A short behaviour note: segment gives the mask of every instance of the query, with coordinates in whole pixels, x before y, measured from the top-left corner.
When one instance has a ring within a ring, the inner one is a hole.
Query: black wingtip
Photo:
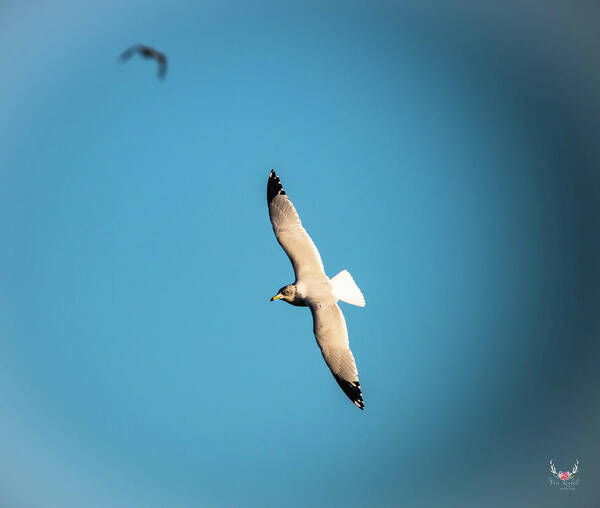
[[[268,183],[267,188],[267,202],[270,203],[273,198],[278,195],[284,195],[286,194],[283,188],[279,178],[276,174],[274,170],[272,169],[269,175]]]
[[[343,379],[338,376],[334,376],[337,382],[340,387],[348,397],[359,409],[364,410],[364,404],[360,387],[359,381],[353,381],[351,382]]]

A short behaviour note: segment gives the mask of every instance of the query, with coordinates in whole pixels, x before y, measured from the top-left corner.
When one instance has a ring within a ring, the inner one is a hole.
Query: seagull
[[[363,411],[364,406],[355,359],[349,347],[348,333],[344,316],[338,304],[339,300],[361,307],[365,307],[365,300],[360,290],[347,270],[342,271],[330,279],[325,273],[321,257],[314,243],[302,225],[297,212],[292,202],[288,197],[275,171],[271,169],[267,186],[267,199],[270,219],[277,240],[291,261],[296,279],[294,283],[281,288],[271,301],[282,300],[296,306],[309,306],[313,319],[313,332],[323,357],[339,386],[353,403]]]
[[[135,53],[139,53],[143,58],[152,58],[158,62],[158,78],[164,78],[167,70],[167,59],[165,54],[161,53],[150,47],[141,44],[137,44],[124,51],[120,56],[120,60],[124,62],[130,59]]]

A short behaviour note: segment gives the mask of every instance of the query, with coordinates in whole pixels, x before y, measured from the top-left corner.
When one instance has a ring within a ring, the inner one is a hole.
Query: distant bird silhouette
[[[167,67],[167,59],[165,54],[161,53],[150,47],[138,44],[129,48],[120,55],[120,59],[123,63],[128,60],[136,53],[140,54],[144,58],[150,58],[156,60],[158,64],[158,77],[163,79],[166,75]]]

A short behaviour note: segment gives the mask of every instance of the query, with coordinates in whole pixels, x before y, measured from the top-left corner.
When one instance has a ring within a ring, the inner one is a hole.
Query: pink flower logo
[[[560,471],[559,472],[559,477],[557,477],[561,480],[568,480],[570,477],[570,473],[565,471],[566,472]]]

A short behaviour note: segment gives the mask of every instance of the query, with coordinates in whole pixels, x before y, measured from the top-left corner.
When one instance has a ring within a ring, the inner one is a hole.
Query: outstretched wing
[[[120,60],[122,61],[126,61],[130,59],[134,54],[138,52],[140,48],[140,44],[135,44],[137,45],[132,46],[124,51],[120,56]]]
[[[163,79],[166,75],[167,71],[167,60],[166,56],[162,53],[156,52],[156,56],[155,59],[157,60],[158,64],[158,77]]]
[[[314,243],[302,225],[298,215],[291,201],[287,196],[278,177],[272,169],[269,176],[267,188],[267,199],[270,218],[276,238],[290,259],[298,282],[304,275],[324,274],[324,267],[319,253]]]
[[[355,405],[362,410],[364,406],[355,359],[349,347],[347,328],[342,311],[337,304],[317,304],[309,304],[313,318],[313,328],[317,343],[327,364],[339,386]]]

